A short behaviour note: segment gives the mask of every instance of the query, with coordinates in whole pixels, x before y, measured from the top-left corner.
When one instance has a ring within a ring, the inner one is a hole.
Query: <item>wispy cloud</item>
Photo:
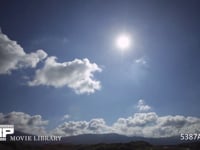
[[[142,57],[135,60],[135,62],[136,64],[147,65],[147,62],[146,57]]]
[[[31,41],[31,45],[34,46],[39,46],[49,44],[47,45],[51,44],[62,45],[68,44],[69,40],[70,41],[67,37],[57,36],[46,36],[40,37],[42,36],[38,37],[36,38],[38,39],[34,39]]]
[[[60,119],[63,121],[69,119],[71,116],[67,114],[65,115]]]

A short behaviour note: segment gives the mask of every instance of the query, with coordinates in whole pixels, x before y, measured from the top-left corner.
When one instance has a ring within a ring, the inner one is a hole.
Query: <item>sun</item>
[[[123,51],[128,49],[129,48],[131,44],[131,40],[130,36],[129,36],[125,34],[123,34],[119,35],[116,39],[116,44],[117,48],[118,48]]]

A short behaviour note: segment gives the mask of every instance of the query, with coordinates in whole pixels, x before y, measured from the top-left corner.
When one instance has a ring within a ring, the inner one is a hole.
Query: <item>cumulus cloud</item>
[[[116,133],[125,135],[130,136],[154,137],[164,137],[179,136],[181,132],[182,133],[195,133],[200,132],[200,118],[195,117],[191,117],[191,116],[187,117],[179,115],[171,116],[173,115],[162,116],[158,116],[157,113],[153,112],[139,112],[141,113],[136,113],[132,116],[125,118],[120,118],[114,123],[112,127],[116,132]],[[141,102],[140,100],[139,103]]]
[[[145,136],[143,132],[144,132],[143,129],[145,129],[146,126],[149,126],[154,125],[154,124],[158,117],[156,113],[152,112],[148,112],[150,113],[135,113],[134,115],[127,118],[119,118],[113,125],[113,127],[117,133],[130,136]]]
[[[60,125],[55,129],[51,132],[54,135],[69,136],[83,134],[87,133],[86,130],[87,125],[88,127],[88,122],[84,121],[68,121],[70,122],[66,122]]]
[[[72,121],[66,122],[63,124],[57,127],[52,133],[52,134],[65,136],[77,135],[82,134],[94,134],[111,133],[115,133],[128,136],[154,137],[156,138],[163,137],[179,136],[181,132],[182,133],[196,133],[200,132],[200,118],[194,117],[190,117],[192,116],[187,117],[179,115],[172,116],[172,115],[163,116],[159,116],[156,112],[148,112],[152,108],[148,105],[146,105],[144,100],[140,99],[138,102],[137,107],[140,113],[136,113],[126,118],[118,118],[111,126],[107,125],[105,121],[101,118],[93,119],[89,121]]]
[[[79,94],[88,93],[88,94],[93,93],[101,88],[100,81],[95,80],[93,76],[94,72],[100,72],[103,70],[96,64],[90,62],[87,58],[83,59],[74,59],[73,61],[58,63],[55,56],[47,57],[47,53],[42,50],[38,50],[35,52],[30,53],[26,53],[24,50],[17,42],[10,39],[4,34],[0,30],[0,74],[11,74],[12,71],[22,68],[35,68],[38,63],[42,60],[46,58],[45,64],[43,68],[36,70],[35,76],[33,80],[29,80],[28,85],[33,86],[43,85],[57,87],[55,88],[66,86],[70,88],[74,89],[75,92]]]
[[[0,113],[0,124],[15,124],[15,130],[36,135],[50,135],[71,136],[83,134],[96,134],[115,133],[128,136],[154,137],[155,138],[165,137],[178,136],[182,133],[200,133],[200,118],[197,117],[176,115],[172,116],[173,115],[160,116],[154,112],[150,112],[136,113],[126,118],[119,118],[111,125],[107,125],[106,121],[102,118],[95,118],[88,121],[68,121],[63,123],[59,125],[51,131],[47,131],[46,126],[49,122],[47,120],[43,120],[40,115],[36,115],[32,116],[28,114],[21,112],[13,112],[6,114]]]
[[[72,121],[66,122],[60,125],[51,132],[51,134],[56,135],[67,136],[71,136],[83,134],[100,134],[109,133],[113,130],[108,126],[107,127],[105,120],[101,118],[96,118],[89,121]]]
[[[159,116],[154,112],[149,112],[147,113],[136,113],[132,116],[125,118],[120,118],[115,122],[111,126],[107,125],[103,118],[99,118],[93,119],[89,121],[69,121],[64,123],[60,125],[52,131],[51,130],[51,134],[56,135],[67,136],[71,136],[83,134],[98,134],[111,133],[115,133],[128,136],[154,137],[156,138],[163,137],[179,136],[181,132],[182,133],[196,133],[200,132],[200,118],[195,117],[175,116]]]
[[[26,68],[30,67],[31,68],[35,68],[38,63],[39,62],[45,58],[47,57],[47,53],[42,50],[38,50],[35,52],[30,53],[26,53],[24,50],[17,42],[10,39],[4,34],[0,31],[0,74],[9,74],[14,70],[21,68]]]
[[[15,126],[15,130],[20,131],[26,133],[34,134],[38,135],[42,135],[46,134],[45,126],[48,125],[48,121],[41,119],[43,118],[39,115],[36,115],[32,116],[28,114],[21,112],[11,112],[7,114],[0,113],[0,124],[10,124]]]
[[[92,131],[92,133],[99,133],[97,134],[101,133],[105,133],[109,131],[111,129],[106,125],[106,121],[105,123],[104,119],[100,118],[98,118],[94,119],[90,120],[90,121],[87,128],[89,131]]]
[[[94,72],[100,72],[102,71],[100,67],[96,64],[95,63],[91,63],[87,58],[80,60],[82,59],[76,59],[72,61],[60,63],[56,61],[56,57],[48,57],[45,62],[45,64],[43,68],[37,70],[34,79],[28,83],[30,87],[31,86],[36,86],[41,85],[52,86],[57,88],[60,87],[67,86],[70,88],[74,89],[77,94],[88,93],[94,93],[95,91],[100,89],[101,87],[100,81],[94,80],[93,77]]]
[[[141,98],[138,102],[137,106],[138,110],[142,112],[151,110],[151,107],[148,105],[146,105],[144,100],[142,99]]]

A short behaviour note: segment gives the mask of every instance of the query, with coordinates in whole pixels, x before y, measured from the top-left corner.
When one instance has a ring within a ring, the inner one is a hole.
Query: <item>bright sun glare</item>
[[[126,50],[130,47],[131,43],[131,40],[129,36],[124,34],[119,36],[118,36],[116,40],[116,44],[117,48],[119,48],[121,50]]]

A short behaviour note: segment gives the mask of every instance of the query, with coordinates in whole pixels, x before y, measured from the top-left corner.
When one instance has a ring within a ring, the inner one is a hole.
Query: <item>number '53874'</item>
[[[200,132],[199,134],[195,133],[191,133],[193,134],[189,133],[185,134],[186,133],[182,134],[181,132],[180,136],[180,140],[185,141],[183,140],[187,141],[190,140],[188,141],[193,141],[200,140]]]

